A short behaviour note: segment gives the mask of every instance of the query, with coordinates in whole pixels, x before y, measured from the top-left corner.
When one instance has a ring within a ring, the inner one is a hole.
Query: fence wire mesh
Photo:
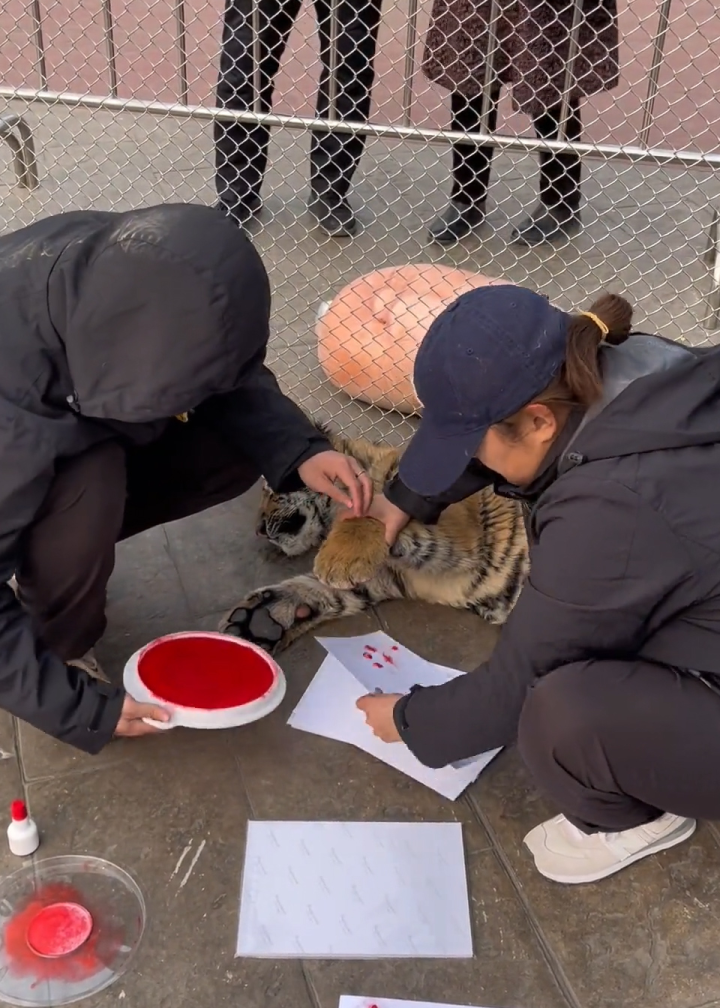
[[[410,431],[407,419],[342,395],[318,363],[317,311],[351,281],[380,268],[417,264],[458,268],[531,286],[566,308],[585,308],[596,293],[607,288],[626,294],[635,305],[637,326],[696,344],[715,342],[720,310],[720,251],[717,209],[720,205],[720,103],[715,93],[720,17],[712,0],[624,0],[615,14],[614,0],[314,0],[230,0],[224,11],[220,0],[5,0],[0,13],[0,139],[7,142],[7,164],[1,165],[2,225],[7,230],[63,209],[122,209],[165,201],[222,202],[247,225],[268,266],[275,294],[271,361],[288,392],[308,409],[345,427],[399,440]],[[324,328],[332,353],[355,357],[340,376],[352,392],[358,372],[382,375],[383,395],[396,395],[409,368],[407,330],[417,333],[448,292],[433,269],[410,288],[367,288]],[[531,244],[522,223],[539,199],[569,235],[554,243]],[[614,85],[614,23],[619,27],[619,81]],[[326,233],[351,230],[355,218],[358,227],[350,238]],[[574,226],[581,198],[582,229]],[[306,206],[312,189],[314,215]]]

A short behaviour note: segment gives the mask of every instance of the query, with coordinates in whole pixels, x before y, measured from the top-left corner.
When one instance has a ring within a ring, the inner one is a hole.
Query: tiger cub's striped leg
[[[436,526],[429,527],[413,521],[400,532],[389,553],[390,561],[402,567],[439,574],[468,569],[474,569],[477,565],[477,558],[471,549],[464,550],[454,544],[449,536]]]
[[[398,598],[401,594],[394,580],[386,574],[354,589],[335,589],[323,584],[313,575],[302,575],[288,579],[275,585],[258,589],[237,605],[220,624],[219,631],[253,642],[271,653],[282,650],[300,636],[321,623],[331,619],[358,614],[373,604],[392,598]]]

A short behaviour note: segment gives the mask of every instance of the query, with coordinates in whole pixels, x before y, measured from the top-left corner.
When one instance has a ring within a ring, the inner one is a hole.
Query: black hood
[[[559,466],[560,473],[582,462],[695,445],[704,445],[720,442],[720,350],[699,351],[650,335],[635,333],[622,345],[602,347],[603,399],[588,411],[569,442],[564,448]]]
[[[88,215],[77,215],[82,224],[75,239],[69,240],[49,274],[48,301],[51,324],[63,347],[73,391],[73,409],[87,417],[136,423],[165,419],[192,409],[211,396],[238,388],[247,369],[263,357],[268,335],[270,298],[268,278],[257,251],[241,231],[214,208],[181,204],[160,206],[119,214],[97,214],[97,227],[88,229]]]

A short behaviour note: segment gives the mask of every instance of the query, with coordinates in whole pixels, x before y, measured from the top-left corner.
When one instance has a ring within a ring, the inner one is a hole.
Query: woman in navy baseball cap
[[[532,291],[508,285],[480,288],[462,296],[433,323],[418,350],[414,379],[423,410],[421,422],[401,461],[399,475],[373,503],[371,514],[384,523],[389,543],[411,518],[432,524],[445,506],[493,483],[496,492],[527,502],[530,574],[489,662],[441,686],[414,689],[407,695],[369,696],[357,701],[374,733],[387,742],[403,742],[426,766],[441,767],[515,741],[540,790],[557,806],[561,814],[533,829],[525,839],[540,872],[558,882],[577,883],[600,880],[639,859],[683,841],[694,832],[696,817],[720,818],[720,782],[711,769],[720,763],[720,514],[716,500],[720,462],[720,349],[698,351],[649,334],[631,331],[632,308],[623,298],[606,293],[586,312],[566,314]]]

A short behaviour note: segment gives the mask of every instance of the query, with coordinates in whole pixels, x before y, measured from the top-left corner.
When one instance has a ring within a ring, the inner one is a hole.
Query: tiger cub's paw
[[[256,645],[271,653],[281,650],[292,637],[292,633],[301,623],[309,621],[316,614],[302,599],[298,594],[282,584],[256,590],[237,605],[221,622],[218,628],[219,632],[240,638]]]
[[[388,560],[389,549],[385,541],[385,530],[383,525],[374,518],[344,519],[336,523],[315,559],[314,572],[320,581],[331,587],[346,590],[367,582],[377,575]]]

